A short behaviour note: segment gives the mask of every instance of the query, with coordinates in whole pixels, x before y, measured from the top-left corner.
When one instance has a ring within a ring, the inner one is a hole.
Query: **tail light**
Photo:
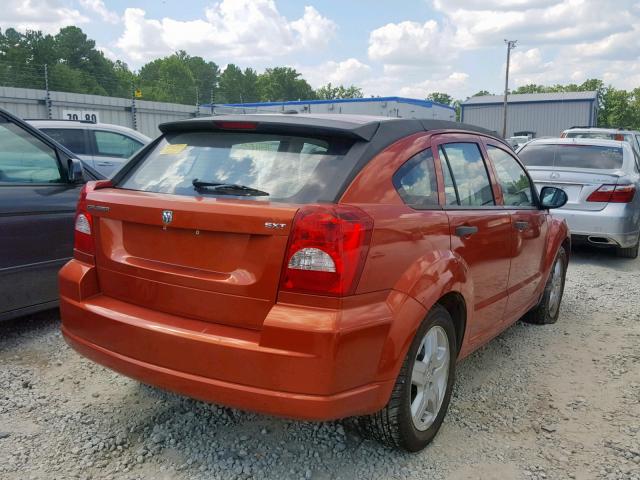
[[[103,188],[107,188],[112,186],[111,182],[107,180],[108,181],[88,182],[82,187],[78,201],[76,211],[74,230],[74,250],[86,254],[91,255],[95,255],[95,246],[93,236],[93,219],[87,208],[87,194],[92,191]]]
[[[587,198],[587,202],[618,203],[630,203],[633,199],[635,195],[635,187],[632,185],[614,185],[606,184],[601,186]]]
[[[617,141],[623,141],[625,140],[625,136],[622,134],[615,134],[613,139]]]
[[[309,206],[301,208],[296,215],[291,232],[280,285],[281,290],[336,296],[343,296],[353,294],[357,286],[368,252],[374,221],[364,212],[356,207],[336,205],[330,206]]]

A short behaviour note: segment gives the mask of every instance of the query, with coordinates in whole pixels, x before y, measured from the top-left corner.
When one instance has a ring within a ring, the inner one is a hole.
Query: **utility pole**
[[[505,83],[504,99],[503,112],[503,137],[506,138],[507,134],[507,101],[509,85],[510,54],[511,50],[516,47],[517,40],[509,40],[505,39],[504,41],[507,46],[507,58],[506,62]]]
[[[136,105],[136,91],[135,87],[134,82],[135,81],[131,80],[131,120],[133,130],[137,130]]]

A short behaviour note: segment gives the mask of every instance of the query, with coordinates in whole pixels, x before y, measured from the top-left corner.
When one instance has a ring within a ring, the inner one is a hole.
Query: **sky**
[[[38,29],[51,33],[66,25],[77,25],[94,40],[107,57],[124,61],[134,70],[148,61],[181,50],[215,62],[223,68],[230,63],[261,70],[273,66],[295,67],[316,88],[327,83],[361,86],[365,95],[400,96],[423,98],[434,91],[450,93],[454,98],[463,99],[482,89],[498,94],[503,90],[506,50],[504,39],[519,40],[511,58],[511,88],[527,84],[580,83],[589,78],[600,78],[618,88],[632,89],[640,86],[640,0],[257,0],[4,0],[0,28]]]

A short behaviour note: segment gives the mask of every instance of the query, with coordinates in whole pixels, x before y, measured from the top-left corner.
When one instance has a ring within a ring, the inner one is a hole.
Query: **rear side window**
[[[447,188],[447,181],[452,182],[453,192],[449,189],[445,191],[448,205],[457,205],[471,207],[477,207],[495,205],[492,189],[485,163],[478,145],[474,143],[453,143],[440,146],[440,156],[443,161],[443,166],[445,182],[445,188]],[[447,179],[448,174],[451,178]]]
[[[416,208],[421,208],[434,206],[438,205],[438,199],[437,184],[433,156],[430,149],[428,149],[415,155],[398,169],[393,178],[394,185],[400,196],[404,202]]]
[[[517,154],[522,162],[527,166],[578,168],[609,170],[613,170],[621,168],[623,164],[623,149],[620,147],[610,147],[591,145],[561,144],[535,144],[526,146]]]
[[[95,136],[96,148],[97,149],[96,154],[102,156],[107,156],[123,158],[128,158],[130,157],[143,146],[143,143],[124,135],[112,132],[102,131],[94,131],[92,132]]]
[[[495,168],[497,179],[502,191],[504,204],[508,206],[535,206],[533,199],[531,183],[523,168],[519,165],[515,158],[502,149],[487,144],[487,152]]]
[[[23,183],[63,183],[58,165],[56,151],[17,125],[0,117],[0,184]]]
[[[299,202],[332,201],[353,167],[353,162],[347,162],[343,159],[353,143],[340,139],[303,137],[275,134],[195,131],[167,134],[159,143],[127,176],[118,186],[127,189],[182,195],[229,195],[233,192],[212,191],[199,192],[194,189],[193,181],[239,185],[267,192],[268,196],[258,197],[250,196],[241,198]]]
[[[43,128],[42,131],[73,152],[79,155],[86,155],[91,153],[87,150],[87,145],[85,139],[85,133],[83,129],[71,129],[49,128]]]

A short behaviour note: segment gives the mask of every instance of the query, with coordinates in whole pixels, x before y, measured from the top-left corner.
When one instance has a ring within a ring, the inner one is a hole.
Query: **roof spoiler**
[[[202,118],[185,120],[160,124],[158,128],[162,133],[192,131],[250,131],[258,133],[286,134],[340,137],[358,140],[370,141],[379,127],[379,122],[373,121],[368,123],[358,124],[336,120],[330,122],[320,119],[301,118],[293,115],[266,116],[262,118],[248,117],[244,115],[232,116],[213,118]]]

